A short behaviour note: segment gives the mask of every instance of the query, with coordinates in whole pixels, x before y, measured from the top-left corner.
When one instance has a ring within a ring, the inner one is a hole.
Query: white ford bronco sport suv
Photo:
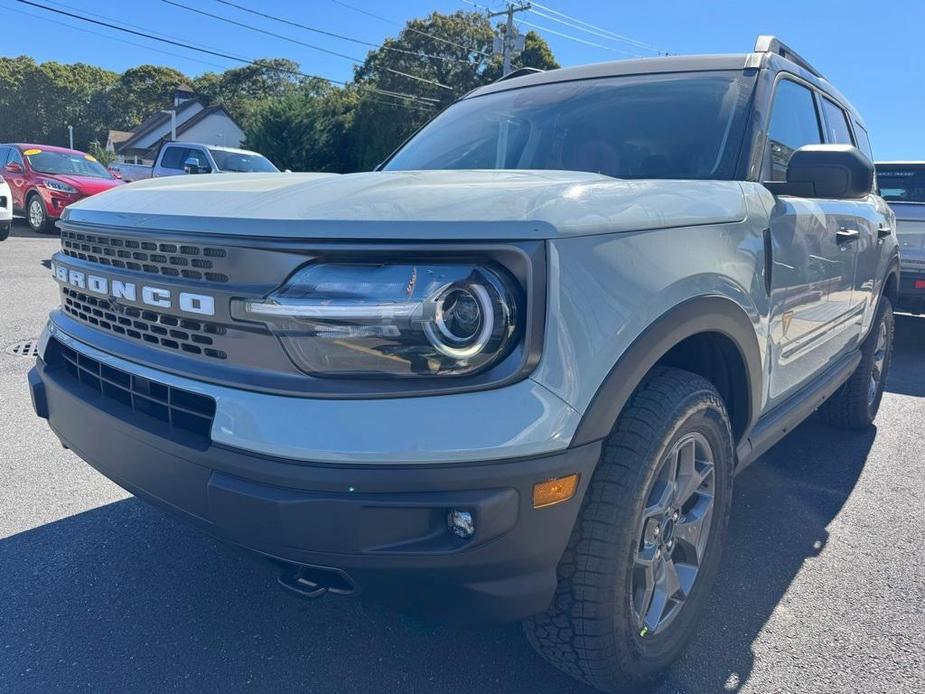
[[[301,594],[356,593],[443,620],[523,620],[530,642],[557,667],[606,691],[647,680],[668,665],[689,639],[719,567],[729,519],[733,476],[817,409],[835,427],[868,427],[876,415],[890,362],[899,265],[893,213],[874,191],[873,166],[862,119],[841,94],[804,60],[775,39],[763,37],[752,54],[631,60],[515,76],[471,92],[434,119],[373,173],[170,178],[128,185],[68,207],[52,268],[63,302],[51,315],[30,381],[35,410],[69,448],[123,487],[214,534],[269,556],[282,567],[281,583]]]

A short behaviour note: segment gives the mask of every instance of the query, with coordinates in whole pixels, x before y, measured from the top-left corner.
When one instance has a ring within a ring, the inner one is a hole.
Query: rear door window
[[[827,98],[822,97],[821,101],[826,125],[826,142],[836,144],[854,144],[851,134],[849,123],[845,113],[842,108]]]
[[[768,134],[768,146],[766,154],[766,180],[777,181],[785,181],[788,164],[794,151],[805,145],[822,143],[821,131],[812,92],[807,88],[789,79],[783,79],[778,83],[775,94]]]

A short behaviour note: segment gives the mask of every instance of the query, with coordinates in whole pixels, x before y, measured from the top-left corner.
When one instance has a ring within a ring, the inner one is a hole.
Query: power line
[[[135,30],[44,5],[28,0],[17,0],[17,2],[78,20],[130,34],[210,55],[245,64],[260,66],[259,62],[223,52],[199,47],[183,42],[159,37],[149,33]],[[335,85],[348,86],[350,83],[285,68],[272,67],[278,72],[304,77],[310,79],[318,79]],[[415,102],[421,101],[439,103],[439,100],[395,92],[391,92],[370,87],[373,91],[391,96],[395,96]]]
[[[618,53],[635,57],[639,57],[639,53],[634,53],[620,49],[590,41],[568,34],[532,23],[521,19],[519,23],[544,32],[572,40],[582,44]]]
[[[167,4],[191,12],[233,25],[254,31],[266,35],[331,55],[349,60],[355,63],[364,63],[363,59],[352,56],[295,39],[283,35],[246,24],[218,15],[182,4],[173,0],[161,0]]]
[[[482,56],[490,58],[491,54],[484,51],[437,36],[409,26],[405,25],[404,30],[421,35],[442,43],[463,49],[470,53],[474,53]],[[389,19],[342,1],[343,0],[331,0],[331,2],[369,17],[374,18],[383,22],[397,26],[403,26],[401,22]]]
[[[231,19],[194,8],[172,0],[162,0],[164,3],[211,18],[276,38],[346,59],[357,64],[362,64],[364,60],[301,41],[287,36],[248,25]],[[388,68],[391,73],[453,91],[451,87],[444,85],[435,80],[428,79],[394,69]]]
[[[566,24],[571,21],[573,27],[583,30],[589,33],[597,33],[597,35],[604,35],[614,40],[622,41],[640,48],[660,53],[667,52],[654,46],[621,34],[607,30],[561,12],[537,2],[532,2],[535,7],[562,18],[568,21],[556,20],[551,17],[549,18]]]
[[[198,63],[220,69],[226,69],[226,66],[210,62],[168,51],[160,49],[140,43],[124,39],[70,24],[50,18],[28,12],[11,7],[6,7],[7,10],[15,13],[42,21],[52,23],[72,30],[81,32],[124,44],[133,46],[158,53]]]
[[[420,58],[425,58],[469,64],[469,61],[445,56],[440,56],[402,49],[375,43],[336,33],[314,27],[249,8],[228,0],[216,0],[214,1],[248,13],[305,30],[327,36],[378,49],[409,55]],[[161,0],[170,4],[177,4],[168,0]],[[363,62],[362,59],[355,62]]]

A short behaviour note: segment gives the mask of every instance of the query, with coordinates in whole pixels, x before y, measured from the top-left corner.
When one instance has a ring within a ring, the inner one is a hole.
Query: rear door
[[[771,361],[769,404],[775,404],[808,382],[856,344],[860,331],[860,315],[852,294],[861,233],[855,234],[855,213],[849,203],[818,198],[800,198],[781,195],[776,198],[769,225],[772,261],[770,284],[771,306],[769,321]],[[815,93],[809,86],[786,75],[776,84],[769,125],[763,180],[785,181],[790,157],[802,145],[824,143],[824,127]]]
[[[857,231],[857,260],[852,295],[852,306],[863,315],[862,327],[866,326],[873,317],[875,292],[879,291],[882,257],[881,249],[883,244],[881,233],[889,233],[891,223],[890,212],[884,201],[873,190],[865,199],[850,201],[831,201],[828,207],[840,229]],[[860,139],[852,132],[851,121],[845,109],[825,95],[817,94],[818,101],[825,125],[826,143],[856,145],[870,159],[869,141],[866,137]]]

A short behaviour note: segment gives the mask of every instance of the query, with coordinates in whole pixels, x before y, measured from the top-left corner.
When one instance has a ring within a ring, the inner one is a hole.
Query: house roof
[[[213,115],[223,115],[236,125],[238,125],[230,115],[224,106],[218,105],[205,108],[177,126],[177,135],[178,137],[206,118]],[[170,133],[167,133],[161,138],[147,149],[155,149],[170,141]],[[121,149],[125,149],[124,145]]]
[[[170,118],[170,114],[162,111],[154,114],[144,121],[138,126],[132,130],[131,137],[120,144],[119,150],[129,149],[141,139],[149,134],[164,124],[169,123]],[[175,109],[178,120],[182,113],[196,105],[201,103],[199,99],[195,98],[180,103]]]
[[[123,131],[111,129],[108,132],[108,141],[114,145],[118,145],[132,137],[133,133],[132,131]]]

